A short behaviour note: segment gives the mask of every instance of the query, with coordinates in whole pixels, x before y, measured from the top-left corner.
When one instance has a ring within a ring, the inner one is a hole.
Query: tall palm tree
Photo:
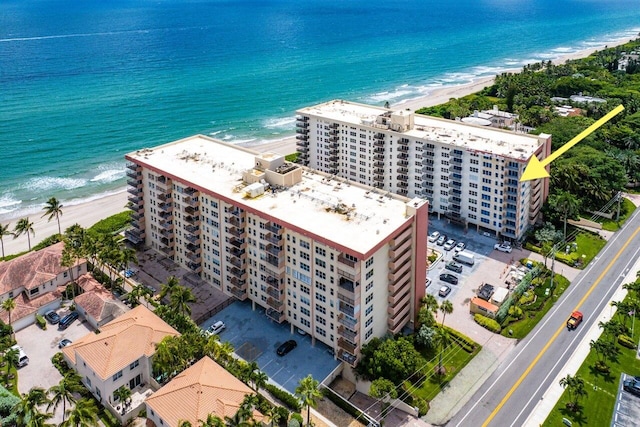
[[[442,363],[443,355],[444,351],[450,343],[451,339],[450,335],[446,329],[442,328],[437,328],[436,330],[435,341],[440,349],[439,356],[438,371],[437,371],[439,375],[443,375],[446,373],[444,367],[443,369]]]
[[[555,206],[558,211],[562,214],[564,225],[563,233],[563,237],[566,241],[567,231],[567,221],[569,217],[577,215],[579,211],[580,205],[580,201],[577,197],[570,193],[566,191],[561,191],[555,198]]]
[[[167,280],[167,283],[161,285],[161,289],[157,300],[162,301],[165,296],[170,296],[172,292],[172,291],[175,287],[180,285],[179,280],[179,279],[174,276],[170,276]]]
[[[77,402],[73,394],[82,391],[83,387],[78,381],[77,379],[71,376],[64,376],[57,385],[50,387],[47,392],[51,397],[47,407],[47,411],[51,409],[55,412],[58,406],[62,403],[63,415],[63,422],[66,415],[66,405],[67,403],[71,404]]]
[[[24,427],[55,427],[55,424],[47,423],[47,420],[51,419],[55,415],[48,413],[44,413],[36,411],[29,420]]]
[[[128,400],[131,396],[131,391],[128,387],[123,385],[113,392],[114,396],[114,397],[124,405],[126,405]]]
[[[265,386],[268,380],[268,375],[264,372],[259,370],[254,373],[253,379],[254,389],[254,390],[258,391],[261,388]]]
[[[7,369],[6,374],[7,378],[10,373],[12,368],[17,368],[19,360],[19,350],[12,348],[8,348],[4,353],[2,359],[7,365]]]
[[[8,321],[10,327],[12,324],[11,314],[12,312],[16,307],[16,303],[14,299],[12,298],[8,298],[2,302],[1,307],[3,310],[7,311],[8,315]]]
[[[51,197],[46,203],[43,209],[45,212],[41,217],[49,216],[48,219],[49,223],[53,218],[56,218],[58,226],[59,233],[57,234],[62,235],[61,231],[60,218],[63,212],[62,211],[63,206],[55,197]]]
[[[35,232],[33,228],[34,223],[29,221],[29,217],[25,218],[19,219],[14,228],[14,239],[17,238],[23,234],[26,234],[28,239],[28,245],[29,251],[31,250],[30,237],[31,235],[35,236]]]
[[[83,398],[77,401],[74,408],[66,410],[67,419],[59,426],[64,427],[89,427],[98,426],[98,416],[97,418],[98,409],[93,400]]]
[[[578,407],[580,398],[586,396],[587,392],[586,392],[584,380],[578,375],[572,376],[568,374],[567,376],[560,379],[559,383],[561,387],[565,388],[568,392],[571,400],[567,403],[567,407],[574,412],[578,410],[579,406]]]
[[[308,376],[300,380],[298,387],[295,390],[295,395],[301,399],[303,406],[307,406],[307,426],[310,426],[310,408],[316,406],[317,399],[319,399],[322,395],[319,389],[319,382],[316,380],[309,374]]]
[[[450,300],[446,300],[440,305],[439,309],[443,314],[442,324],[440,325],[444,326],[444,324],[445,318],[447,314],[451,314],[454,310],[453,305]]]
[[[2,255],[3,259],[5,257],[4,244],[4,236],[12,235],[13,233],[9,230],[10,226],[10,223],[5,224],[7,225],[0,224],[0,243],[2,251]]]
[[[212,414],[208,414],[206,420],[199,420],[199,427],[225,427],[224,421],[219,417],[216,415]]]
[[[38,406],[48,404],[46,392],[43,388],[37,387],[32,387],[28,393],[22,395],[20,401],[12,408],[12,412],[16,414],[16,420],[18,425],[26,425],[38,412]]]
[[[184,316],[189,316],[191,313],[191,308],[188,304],[197,302],[197,300],[191,289],[184,286],[178,285],[172,289],[170,297],[170,302],[169,306],[174,310],[180,313]]]

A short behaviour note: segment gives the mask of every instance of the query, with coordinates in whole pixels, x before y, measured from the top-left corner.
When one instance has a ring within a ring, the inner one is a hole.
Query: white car
[[[456,242],[454,239],[450,239],[444,244],[443,249],[448,251],[452,249],[453,249],[456,244]]]
[[[428,241],[432,243],[437,241],[436,240],[440,237],[440,233],[437,231],[435,231],[429,235],[428,240]]]
[[[221,332],[225,329],[226,329],[226,325],[221,321],[215,321],[205,332],[206,334],[210,336],[219,334]]]
[[[462,242],[457,242],[459,243],[455,246],[454,251],[457,253],[462,251],[466,248],[466,244]]]
[[[512,251],[511,245],[505,242],[504,242],[502,243],[498,243],[494,245],[494,249],[499,251],[507,253],[511,253]]]
[[[451,288],[448,286],[445,285],[441,287],[438,293],[439,296],[444,298],[445,296],[446,298],[451,291]]]

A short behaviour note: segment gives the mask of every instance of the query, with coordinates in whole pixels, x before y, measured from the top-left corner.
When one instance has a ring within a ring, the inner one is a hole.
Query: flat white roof
[[[374,125],[377,116],[391,111],[385,108],[337,100],[297,110],[299,114],[307,114],[311,116],[324,117],[331,121],[348,123],[358,126],[368,126],[374,129],[380,129],[421,140],[427,140],[458,147],[465,150],[486,152],[523,161],[528,160],[541,144],[538,136],[516,133],[510,131],[469,124],[458,121],[449,120],[414,114],[414,128],[404,132],[398,132],[381,128],[380,125]],[[396,110],[408,114],[412,113],[409,111]]]
[[[305,168],[301,182],[285,190],[264,193],[252,199],[245,197],[245,191],[238,191],[243,183],[242,172],[254,168],[256,155],[260,152],[235,146],[201,135],[197,135],[150,149],[143,149],[127,154],[128,159],[212,192],[232,200],[239,206],[256,210],[360,253],[365,254],[407,221],[406,203],[422,205],[427,201],[417,198],[412,200],[341,179],[337,179]]]

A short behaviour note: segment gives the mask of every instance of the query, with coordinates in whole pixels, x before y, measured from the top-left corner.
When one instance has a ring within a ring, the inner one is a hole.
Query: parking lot
[[[251,304],[247,302],[237,302],[227,307],[205,322],[201,326],[205,329],[218,320],[222,321],[226,324],[226,328],[220,335],[221,341],[229,341],[234,347],[237,355],[248,361],[256,361],[260,369],[268,375],[271,380],[290,392],[294,393],[300,379],[310,374],[318,381],[322,381],[339,364],[328,351],[328,347],[319,342],[312,346],[310,335],[290,334],[290,327],[288,323],[278,324],[267,319],[264,310],[258,306],[254,312],[251,308]],[[297,347],[285,356],[278,356],[275,351],[281,344],[293,338],[297,343]]]
[[[58,344],[64,337],[74,342],[92,331],[87,323],[78,318],[65,331],[59,331],[56,325],[47,324],[47,330],[42,330],[35,324],[16,332],[16,340],[29,358],[29,364],[19,369],[18,374],[18,389],[20,393],[26,393],[32,388],[37,386],[46,390],[52,386],[57,385],[62,377],[51,361],[53,355],[59,352]],[[62,422],[62,405],[57,410],[55,416],[50,422],[57,424]],[[62,316],[68,312],[64,308],[57,311]]]
[[[612,427],[618,427],[636,425],[640,417],[640,397],[636,396],[629,392],[623,390],[623,382],[626,380],[635,378],[633,376],[623,373],[620,378],[618,390],[617,399],[611,424]]]

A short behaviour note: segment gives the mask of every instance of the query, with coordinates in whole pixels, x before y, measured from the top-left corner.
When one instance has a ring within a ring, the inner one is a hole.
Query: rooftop
[[[77,284],[85,291],[73,299],[76,305],[82,307],[95,321],[99,323],[108,319],[117,317],[129,310],[126,306],[114,297],[112,293],[101,285],[90,273],[86,273],[78,278]]]
[[[155,353],[157,343],[168,335],[175,336],[180,335],[177,331],[144,306],[140,305],[101,327],[99,334],[90,333],[62,350],[69,359],[75,364],[77,355],[90,366],[92,370],[104,380],[121,370],[137,359],[143,356],[149,357]]]
[[[541,144],[539,136],[524,134],[493,128],[415,114],[413,128],[397,134],[419,139],[434,141],[467,150],[483,152],[489,152],[502,156],[522,161],[528,160]],[[299,110],[298,114],[306,114],[325,117],[330,120],[349,123],[383,129],[388,127],[375,122],[378,117],[385,114],[409,115],[413,112],[403,110],[392,112],[385,108],[337,100]]]
[[[302,179],[290,186],[273,186],[264,192],[256,191],[254,185],[247,185],[243,180],[243,174],[252,179],[262,173],[257,167],[258,160],[278,165],[275,159],[282,156],[271,153],[262,153],[228,144],[202,135],[198,135],[150,149],[144,149],[127,155],[128,159],[199,189],[203,189],[248,211],[259,212],[276,219],[286,227],[299,229],[340,246],[364,255],[408,221],[407,204],[418,207],[427,202],[421,199],[410,199],[314,171],[293,164],[285,163],[273,170],[279,174],[295,173],[299,168]]]
[[[227,417],[233,417],[238,410],[245,396],[254,393],[251,389],[211,359],[206,356],[178,375],[146,400],[147,405],[169,426],[178,426],[180,420],[189,421],[193,426],[198,425],[200,420],[205,420],[209,414],[215,414],[223,420]],[[254,410],[254,418],[258,421],[263,418],[260,413]]]

